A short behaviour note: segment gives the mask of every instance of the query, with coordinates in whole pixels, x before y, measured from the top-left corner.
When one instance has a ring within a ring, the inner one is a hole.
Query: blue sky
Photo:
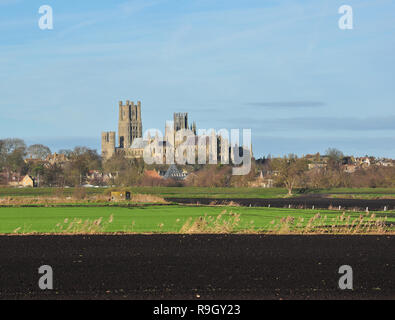
[[[188,112],[201,128],[252,128],[254,155],[283,155],[291,152],[299,154],[322,152],[333,146],[347,154],[395,157],[395,1],[342,1],[332,0],[279,1],[145,0],[121,1],[0,0],[0,137],[22,137],[29,143],[45,143],[55,150],[84,144],[100,150],[100,133],[117,129],[117,108],[119,100],[142,101],[144,129],[157,128],[164,130],[165,121],[172,119],[173,112]],[[340,30],[338,8],[344,4],[351,5],[354,13],[354,30]],[[54,30],[39,30],[39,6],[52,5],[54,12]]]

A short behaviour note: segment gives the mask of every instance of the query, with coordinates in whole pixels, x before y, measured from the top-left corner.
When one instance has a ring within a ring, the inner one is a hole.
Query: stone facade
[[[174,131],[176,132],[183,129],[188,129],[188,113],[174,113]]]
[[[139,101],[135,104],[128,99],[124,105],[122,101],[119,102],[118,140],[116,138],[116,132],[102,132],[102,139],[101,143],[102,147],[102,155],[103,159],[108,159],[118,152],[125,152],[127,156],[132,157],[138,156],[142,152],[131,152],[130,148],[135,140],[142,139],[143,131],[141,109],[141,102]]]
[[[27,188],[25,187],[29,187],[33,188],[36,187],[36,182],[34,178],[28,175],[26,175],[22,180],[20,183],[20,186],[24,187]]]
[[[102,135],[102,155],[103,159],[108,159],[112,157],[115,153],[116,149],[116,133],[114,132],[103,132]]]
[[[123,105],[122,100],[119,104],[119,123],[118,130],[119,140],[118,142],[119,148],[128,148],[133,144],[134,139],[138,138],[142,138],[142,130],[141,103],[142,102],[138,101],[137,105],[127,100],[125,105]]]
[[[108,159],[117,153],[122,153],[126,158],[133,159],[140,159],[144,157],[144,149],[149,145],[156,144],[160,150],[167,150],[161,154],[151,154],[151,156],[164,157],[164,163],[170,164],[165,157],[170,155],[170,160],[178,152],[185,155],[195,153],[195,163],[201,163],[203,157],[206,163],[226,163],[230,160],[229,145],[229,141],[212,132],[208,132],[204,135],[198,136],[196,134],[197,130],[195,121],[190,127],[188,124],[188,113],[174,113],[173,121],[166,122],[165,131],[165,137],[160,138],[156,135],[153,139],[149,136],[143,140],[141,108],[141,101],[136,105],[132,102],[126,100],[126,104],[119,103],[118,141],[116,141],[116,132],[102,132],[102,155],[103,159]],[[172,152],[175,154],[168,154]]]

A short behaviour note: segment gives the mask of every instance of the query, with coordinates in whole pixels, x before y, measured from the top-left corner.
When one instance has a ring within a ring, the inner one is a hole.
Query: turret
[[[119,138],[119,148],[129,148],[133,142],[137,138],[142,138],[142,132],[141,109],[141,102],[139,101],[136,106],[133,101],[132,103],[130,100],[126,100],[126,104],[124,106],[121,101],[119,105],[120,110],[118,130]]]
[[[141,122],[141,101],[138,101],[137,106],[137,121]]]
[[[115,154],[116,134],[115,132],[102,132],[102,158],[106,160],[110,158]]]

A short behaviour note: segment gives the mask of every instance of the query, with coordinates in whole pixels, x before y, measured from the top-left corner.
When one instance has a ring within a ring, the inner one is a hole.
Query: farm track
[[[292,198],[274,198],[270,199],[258,198],[252,199],[242,198],[217,199],[211,198],[165,198],[166,201],[182,204],[199,204],[203,205],[216,204],[228,204],[232,202],[242,206],[263,207],[269,207],[267,206],[282,208],[288,207],[290,204],[292,208],[311,208],[313,207],[321,209],[327,209],[332,206],[335,209],[340,207],[343,209],[354,209],[354,208],[365,211],[367,207],[372,211],[383,211],[385,206],[389,210],[395,210],[395,199],[377,199],[373,200],[363,199],[328,198],[323,195],[311,195],[309,196],[304,196]]]
[[[239,235],[130,235],[126,236],[34,236],[0,237],[0,299],[195,299],[199,296],[201,300],[220,299],[395,299],[395,236],[285,236]],[[43,265],[51,265],[54,273],[54,291],[42,291],[38,289],[38,268]],[[339,267],[343,265],[349,265],[353,268],[354,280],[354,291],[343,291],[338,288]]]

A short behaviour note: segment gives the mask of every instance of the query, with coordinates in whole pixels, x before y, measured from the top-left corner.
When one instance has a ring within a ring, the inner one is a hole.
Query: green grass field
[[[271,188],[267,189],[259,188],[214,188],[192,187],[127,187],[132,193],[157,195],[162,197],[175,198],[218,198],[222,199],[233,198],[280,198],[287,196],[287,190],[284,188]],[[395,188],[338,188],[334,189],[322,189],[303,191],[295,188],[294,196],[298,196],[316,194],[327,194],[339,197],[343,195],[355,195],[361,198],[370,198],[390,196],[395,198]],[[30,197],[53,196],[58,192],[56,188],[38,188],[34,189],[28,188],[0,188],[0,198],[11,197]],[[87,195],[91,195],[102,194],[110,190],[107,188],[86,188]],[[64,196],[72,196],[75,188],[65,188],[63,191]]]
[[[296,219],[303,218],[305,223],[319,212],[322,216],[327,216],[327,224],[331,225],[331,219],[339,216],[343,212],[328,210],[315,210],[267,208],[229,207],[175,206],[171,205],[165,206],[153,206],[127,208],[119,207],[55,207],[23,208],[19,207],[7,208],[0,208],[0,234],[5,234],[17,233],[59,233],[59,224],[65,227],[77,219],[92,221],[103,217],[103,222],[101,231],[110,233],[121,232],[150,233],[177,233],[189,218],[196,219],[205,215],[216,217],[225,211],[240,214],[240,222],[234,231],[248,230],[253,226],[255,230],[266,231],[274,227],[273,220],[277,222],[284,218],[291,216]],[[388,221],[395,223],[395,212],[377,213],[377,217],[388,216]],[[353,219],[359,217],[360,213],[347,212]],[[112,222],[108,223],[111,218]]]
[[[344,198],[365,199],[371,199],[384,198],[395,199],[395,188],[333,188],[331,189],[325,189],[309,190],[306,194],[325,194],[332,198]]]
[[[173,205],[153,205],[133,207],[128,208],[118,204],[106,203],[107,207],[101,207],[103,203],[93,204],[91,200],[81,203],[74,203],[73,197],[66,201],[63,207],[59,204],[50,204],[55,207],[47,207],[44,199],[40,207],[35,207],[29,198],[50,198],[54,196],[59,196],[59,190],[54,188],[21,189],[11,188],[0,188],[0,199],[12,198],[17,199],[27,199],[27,204],[32,203],[32,207],[18,207],[18,203],[12,207],[0,207],[0,234],[21,233],[62,233],[72,224],[77,230],[86,228],[84,223],[88,223],[88,229],[98,233],[107,232],[113,233],[118,232],[153,233],[159,232],[168,233],[178,233],[187,221],[195,221],[203,216],[216,217],[225,210],[239,215],[237,226],[232,227],[232,232],[253,230],[270,231],[282,219],[292,217],[298,221],[298,225],[304,227],[310,219],[320,211],[321,217],[328,217],[323,221],[317,221],[322,224],[332,226],[340,221],[332,222],[343,212],[326,210],[293,209],[271,208],[181,206]],[[287,196],[287,191],[282,188],[263,189],[259,188],[209,188],[187,187],[178,188],[174,187],[133,187],[128,189],[134,194],[146,194],[159,196],[165,198],[216,198],[220,199],[243,198],[280,198]],[[395,189],[371,188],[352,189],[343,188],[341,189],[311,190],[303,193],[299,190],[295,190],[295,196],[318,194],[328,194],[333,197],[347,197],[372,198],[384,196],[390,197],[395,196]],[[99,195],[110,192],[109,188],[86,188],[87,196]],[[375,213],[377,217],[388,216],[388,222],[395,222],[395,212]],[[68,197],[73,195],[74,189],[65,187],[62,191],[62,197]],[[348,212],[350,219],[354,219],[366,213]],[[97,227],[94,221],[100,218],[104,220]],[[231,220],[235,218],[224,215]],[[107,221],[113,216],[111,223]]]

